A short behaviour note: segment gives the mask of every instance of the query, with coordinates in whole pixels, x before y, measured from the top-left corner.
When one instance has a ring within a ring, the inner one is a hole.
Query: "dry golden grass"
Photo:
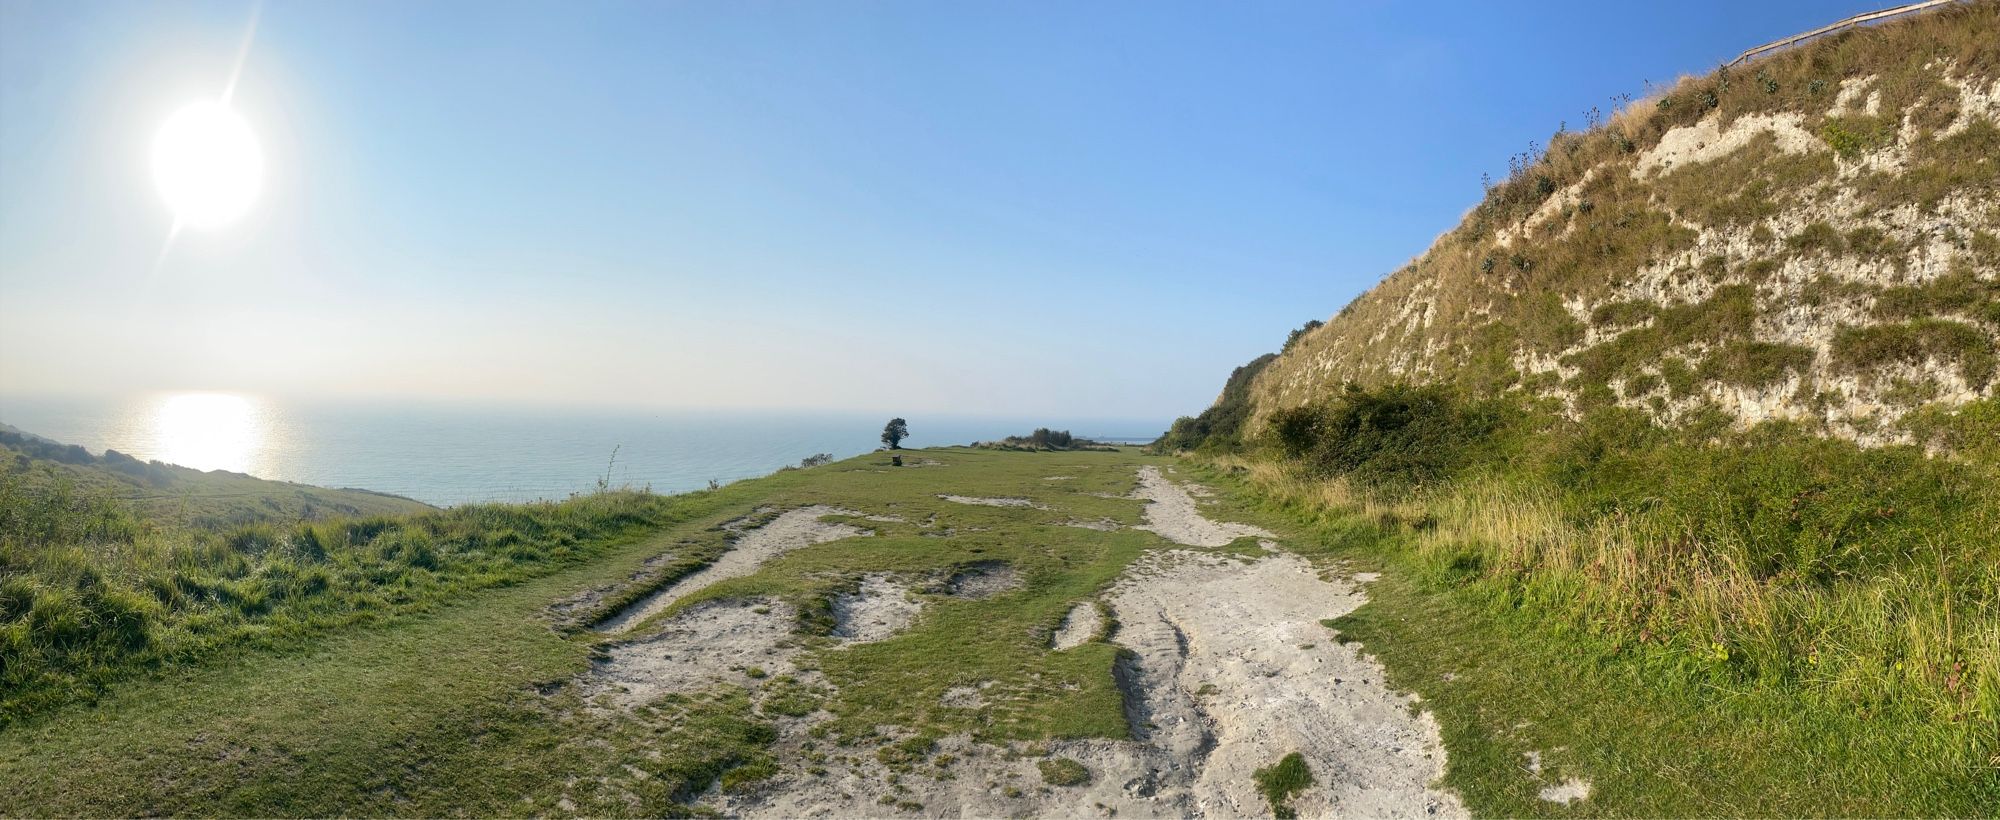
[[[1241,472],[1265,497],[1289,509],[1363,521],[1394,534],[1385,542],[1436,574],[1490,587],[1493,592],[1567,616],[1576,624],[1668,652],[1725,674],[1789,687],[1838,707],[1871,710],[1897,709],[1943,723],[1960,724],[1991,741],[2000,710],[2000,593],[1992,567],[1967,565],[1982,552],[1969,544],[1934,542],[1936,570],[1901,570],[1824,587],[1758,577],[1728,544],[1698,543],[1672,522],[1651,516],[1613,516],[1582,526],[1567,520],[1554,491],[1480,477],[1398,499],[1381,499],[1338,480],[1311,480],[1277,463],[1239,457],[1219,459],[1216,466]]]

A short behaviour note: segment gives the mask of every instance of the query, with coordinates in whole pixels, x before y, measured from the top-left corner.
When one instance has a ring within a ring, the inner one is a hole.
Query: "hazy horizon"
[[[562,405],[1173,417],[1206,406],[1231,367],[1278,347],[1288,329],[1329,314],[1422,249],[1480,196],[1479,177],[1597,101],[1712,66],[1743,48],[1870,6],[1862,2],[1512,8],[1297,4],[1239,7],[1137,5],[719,4],[34,3],[0,1],[0,395],[109,395],[200,390],[288,397],[547,402]],[[171,116],[223,95],[263,156],[245,210],[213,228],[190,205],[164,206],[157,139]]]
[[[590,488],[600,476],[619,484],[672,493],[700,489],[711,480],[725,482],[764,475],[819,452],[843,458],[874,450],[886,416],[847,411],[602,408],[581,409],[471,400],[419,402],[290,401],[236,394],[172,393],[115,399],[25,400],[0,394],[0,422],[64,444],[79,444],[97,455],[109,450],[198,470],[217,470],[326,487],[359,487],[439,504],[556,498]],[[1088,437],[1149,439],[1165,429],[1167,419],[1106,419],[910,413],[907,447],[949,446],[996,440],[1047,425]]]

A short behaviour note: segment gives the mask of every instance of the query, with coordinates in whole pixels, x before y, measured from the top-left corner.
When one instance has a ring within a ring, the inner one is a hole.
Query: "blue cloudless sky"
[[[608,405],[832,408],[1162,418],[1205,407],[1230,368],[1277,346],[1291,327],[1329,314],[1420,251],[1477,200],[1482,172],[1504,173],[1506,157],[1617,96],[1708,69],[1745,48],[1875,6],[1865,2],[1494,3],[272,2],[264,5],[233,104],[258,134],[269,162],[263,195],[243,221],[212,232],[184,232],[160,255],[172,219],[151,187],[146,151],[155,128],[184,103],[220,94],[253,8],[249,2],[0,2],[0,391],[65,393],[217,388],[305,396],[453,397]]]

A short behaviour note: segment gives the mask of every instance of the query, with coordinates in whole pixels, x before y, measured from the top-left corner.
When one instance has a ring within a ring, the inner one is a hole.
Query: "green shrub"
[[[1957,363],[1961,377],[1973,387],[1983,387],[1991,382],[1996,361],[1991,335],[1967,323],[1945,319],[1923,318],[1901,323],[1844,328],[1836,334],[1832,347],[1834,361],[1850,372],[1863,372],[1891,363],[1918,365],[1930,360]]]
[[[1290,332],[1281,349],[1281,353],[1287,353],[1307,334],[1324,325],[1322,320],[1314,319],[1307,322],[1301,327]]]
[[[1234,370],[1225,384],[1222,394],[1215,404],[1195,417],[1182,417],[1174,422],[1168,432],[1149,447],[1155,452],[1200,451],[1227,451],[1239,447],[1241,429],[1251,411],[1250,387],[1257,375],[1278,358],[1277,354],[1265,354]]]
[[[1699,374],[1704,379],[1748,387],[1765,387],[1782,382],[1793,374],[1801,374],[1808,370],[1816,357],[1816,352],[1811,348],[1795,345],[1748,341],[1736,341],[1725,345],[1711,353],[1700,365]]]
[[[1786,240],[1787,246],[1792,250],[1801,252],[1816,251],[1828,254],[1838,254],[1845,248],[1844,239],[1840,233],[1825,221],[1808,224],[1797,233]]]
[[[1864,152],[1873,150],[1891,143],[1895,137],[1895,123],[1888,118],[1863,116],[1829,117],[1821,127],[1819,137],[1840,156],[1851,159]]]
[[[1300,753],[1294,752],[1286,755],[1274,765],[1256,770],[1252,775],[1259,790],[1267,799],[1276,818],[1296,818],[1296,813],[1289,805],[1290,797],[1312,786],[1314,781],[1310,768]]]
[[[1443,480],[1477,459],[1502,421],[1491,406],[1463,404],[1448,387],[1393,384],[1373,391],[1351,384],[1331,400],[1275,413],[1271,422],[1272,439],[1279,450],[1319,476],[1344,476],[1362,485],[1390,488],[1409,488]]]

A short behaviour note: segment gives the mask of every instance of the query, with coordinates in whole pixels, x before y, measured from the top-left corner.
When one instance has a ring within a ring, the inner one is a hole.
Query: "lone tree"
[[[907,437],[909,433],[906,421],[901,418],[893,418],[886,424],[881,436],[881,441],[890,449],[900,449],[900,441]]]

